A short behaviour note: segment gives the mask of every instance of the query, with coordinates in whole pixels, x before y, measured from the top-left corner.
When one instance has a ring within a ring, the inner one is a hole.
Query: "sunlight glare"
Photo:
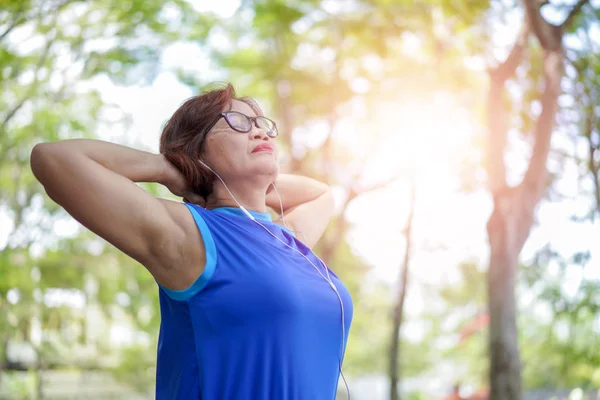
[[[348,118],[338,125],[343,132],[335,136],[337,147],[344,147],[358,158],[364,159],[360,185],[366,187],[393,179],[398,179],[400,186],[395,184],[378,192],[361,196],[347,209],[347,218],[356,226],[349,235],[353,246],[374,268],[375,276],[390,283],[397,279],[397,269],[404,251],[404,238],[401,231],[405,224],[410,208],[410,181],[415,183],[417,190],[415,224],[413,228],[413,240],[416,246],[439,243],[451,244],[456,250],[465,251],[465,243],[476,248],[483,246],[485,214],[489,205],[485,202],[478,206],[457,195],[456,191],[460,188],[459,172],[464,158],[472,151],[471,145],[476,129],[467,111],[456,106],[451,96],[437,96],[430,99],[414,99],[409,103],[386,101],[379,102],[361,122]],[[450,266],[461,257],[451,251],[432,252],[422,272],[428,275]],[[368,239],[374,236],[378,237],[377,242]],[[351,160],[353,155],[345,155]]]
[[[369,163],[369,168],[375,177],[385,175],[384,171],[392,171],[396,174],[408,175],[414,178],[435,174],[443,173],[449,169],[454,170],[459,167],[463,157],[467,154],[470,139],[474,133],[473,126],[469,119],[467,112],[458,108],[452,104],[451,98],[443,97],[436,97],[428,104],[423,101],[416,101],[410,104],[383,103],[378,106],[370,124],[372,132],[369,136],[373,138],[379,138],[378,151],[374,154]]]
[[[234,15],[236,11],[237,11],[241,4],[241,0],[221,0],[216,2],[203,0],[188,0],[191,6],[198,12],[214,12],[218,16],[222,18],[228,18]]]

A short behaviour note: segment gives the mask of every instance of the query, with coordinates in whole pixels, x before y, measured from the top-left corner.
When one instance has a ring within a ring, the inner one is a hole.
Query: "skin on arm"
[[[82,224],[146,267],[160,284],[171,289],[185,289],[202,273],[205,262],[204,244],[188,209],[181,203],[155,198],[134,182],[157,182],[169,187],[172,192],[194,201],[197,195],[186,192],[186,185],[179,171],[162,156],[98,140],[75,139],[51,143],[40,143],[33,148],[30,161],[33,173],[43,186],[51,199],[60,205],[72,216]]]
[[[306,245],[311,248],[316,244],[323,234],[334,212],[334,200],[333,195],[328,185],[307,177],[288,174],[279,174],[275,182],[283,204],[285,222],[291,229],[303,233],[297,238],[304,240]],[[266,197],[266,205],[278,212],[282,212],[276,190],[270,190]],[[274,222],[283,224],[281,218]]]

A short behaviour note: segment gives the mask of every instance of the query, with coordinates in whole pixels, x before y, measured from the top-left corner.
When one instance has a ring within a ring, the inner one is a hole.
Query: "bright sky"
[[[394,134],[385,135],[376,153],[365,169],[365,185],[385,180],[396,171],[405,171],[407,164],[416,166],[417,200],[414,235],[417,246],[410,270],[417,281],[436,284],[456,280],[456,265],[465,260],[477,260],[482,267],[486,266],[488,250],[485,226],[492,207],[489,195],[482,190],[467,194],[458,192],[459,165],[476,130],[465,111],[455,107],[451,98],[442,96],[410,104],[383,103],[380,108],[382,115],[374,117],[373,129]],[[114,85],[107,77],[99,77],[89,84],[99,89],[105,102],[115,103],[132,118],[131,130],[99,128],[98,134],[101,139],[119,142],[157,152],[160,132],[163,124],[184,100],[193,95],[190,89],[179,82],[169,71],[176,67],[184,67],[189,70],[201,70],[215,79],[222,79],[223,73],[215,70],[200,47],[186,43],[174,43],[164,50],[162,61],[163,72],[147,87],[122,87]],[[404,241],[401,231],[408,213],[409,190],[407,182],[400,181],[388,188],[359,198],[348,208],[347,217],[352,224],[349,239],[358,254],[374,266],[372,278],[392,283],[396,280],[403,253]],[[585,249],[592,251],[592,260],[586,269],[587,277],[600,279],[600,253],[597,244],[600,233],[600,224],[593,225],[571,222],[569,218],[575,210],[583,208],[584,199],[575,199],[560,203],[542,204],[538,212],[540,227],[533,230],[523,254],[524,259],[531,257],[535,250],[549,243],[566,255]],[[195,0],[195,7],[202,12],[211,9],[224,18],[231,16],[239,5],[239,0],[212,2]],[[340,126],[348,128],[338,143],[360,152],[364,130],[349,128],[352,124],[342,122]],[[416,288],[409,293],[407,307],[409,314],[416,314],[425,307],[423,294]],[[564,287],[571,293],[575,292],[583,276],[579,268],[571,268]],[[56,230],[63,235],[74,235],[78,225],[73,219],[59,223]],[[575,171],[567,169],[564,181],[565,187],[576,195]],[[0,249],[6,241],[8,221],[0,209]],[[319,136],[319,130],[317,126],[306,134],[307,143]],[[394,115],[397,119],[390,121],[389,115]],[[550,272],[558,273],[558,269],[553,267]],[[443,249],[431,250],[443,245]],[[399,121],[400,125],[390,125]]]

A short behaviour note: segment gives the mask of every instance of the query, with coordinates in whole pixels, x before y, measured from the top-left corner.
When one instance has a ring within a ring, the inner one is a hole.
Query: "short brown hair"
[[[262,111],[255,101],[247,97],[238,98],[232,85],[228,83],[223,87],[213,88],[189,99],[180,106],[166,123],[160,138],[160,151],[185,177],[194,191],[206,199],[212,192],[212,186],[215,178],[214,174],[197,161],[201,154],[200,143],[207,132],[203,131],[224,111],[231,108],[233,99],[245,102],[254,110],[257,115],[262,115]]]

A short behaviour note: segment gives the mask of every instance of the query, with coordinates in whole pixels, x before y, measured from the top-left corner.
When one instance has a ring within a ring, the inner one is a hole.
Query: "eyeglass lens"
[[[225,114],[225,118],[230,127],[235,130],[241,132],[249,132],[252,128],[252,119],[245,115],[241,113],[235,112],[230,112]],[[260,116],[255,118],[258,127],[267,131],[267,135],[273,137],[277,136],[277,131],[274,123],[269,119],[265,117]]]

